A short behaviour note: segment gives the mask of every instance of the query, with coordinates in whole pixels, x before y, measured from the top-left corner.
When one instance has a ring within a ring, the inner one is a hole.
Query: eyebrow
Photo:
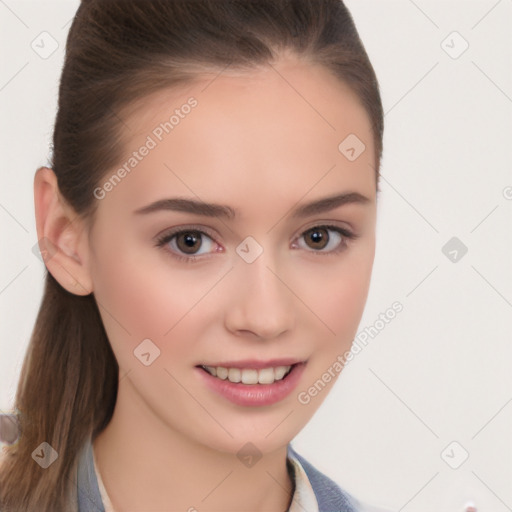
[[[140,208],[134,211],[135,214],[147,214],[162,211],[176,211],[210,217],[222,217],[228,219],[232,219],[236,217],[236,210],[226,205],[210,203],[184,198],[169,198],[156,201],[146,206]],[[363,205],[372,202],[369,198],[357,192],[348,192],[327,197],[299,206],[292,211],[292,217],[297,218],[301,218],[329,211],[347,204],[359,204]]]

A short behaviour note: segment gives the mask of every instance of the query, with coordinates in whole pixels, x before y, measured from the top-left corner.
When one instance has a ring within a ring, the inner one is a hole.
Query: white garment
[[[288,512],[318,512],[318,504],[313,489],[307,476],[300,463],[293,455],[288,458],[293,464],[295,476],[295,490],[292,502]],[[111,501],[105,488],[95,460],[93,450],[93,456],[94,468],[102,501],[104,506],[105,512],[115,512],[112,505]]]

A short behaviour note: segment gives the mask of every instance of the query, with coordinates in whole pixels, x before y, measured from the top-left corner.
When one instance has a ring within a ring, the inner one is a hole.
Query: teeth
[[[290,368],[291,367],[284,366],[280,366],[276,368],[274,372],[275,374],[275,379],[277,380],[281,380],[288,371]]]
[[[219,379],[226,380],[228,377],[228,369],[223,367],[216,367],[216,377],[221,378]]]
[[[275,378],[275,370],[272,368],[268,368],[264,369],[261,369],[258,373],[258,383],[261,384],[271,384],[274,382]]]
[[[241,381],[241,373],[240,369],[236,368],[230,368],[228,372],[228,379],[232,382],[237,383]]]
[[[245,384],[257,384],[258,382],[258,371],[254,369],[242,369],[241,371],[242,383]]]
[[[223,380],[228,380],[234,383],[241,383],[249,385],[260,384],[271,384],[284,378],[289,372],[292,366],[282,366],[259,369],[245,369],[205,366],[202,367],[213,376]]]

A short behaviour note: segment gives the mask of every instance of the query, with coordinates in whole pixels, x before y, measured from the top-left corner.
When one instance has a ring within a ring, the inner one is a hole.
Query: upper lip
[[[227,361],[211,363],[204,363],[197,366],[223,367],[225,368],[254,369],[259,369],[282,366],[292,366],[292,365],[305,362],[306,361],[295,358],[278,358],[280,359],[262,360],[249,359],[234,361]]]

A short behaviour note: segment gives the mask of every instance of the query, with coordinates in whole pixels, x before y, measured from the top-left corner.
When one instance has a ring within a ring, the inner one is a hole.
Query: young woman
[[[21,375],[10,425],[18,428],[19,439],[5,447],[0,472],[0,508],[2,512],[111,511],[303,511],[320,512],[371,510],[295,453],[290,443],[317,410],[341,371],[364,309],[375,252],[376,201],[382,147],[383,113],[377,80],[348,10],[340,0],[220,0],[168,1],[89,0],[81,3],[69,33],[60,87],[51,166],[37,169],[34,186],[37,234],[47,270],[44,296]]]

